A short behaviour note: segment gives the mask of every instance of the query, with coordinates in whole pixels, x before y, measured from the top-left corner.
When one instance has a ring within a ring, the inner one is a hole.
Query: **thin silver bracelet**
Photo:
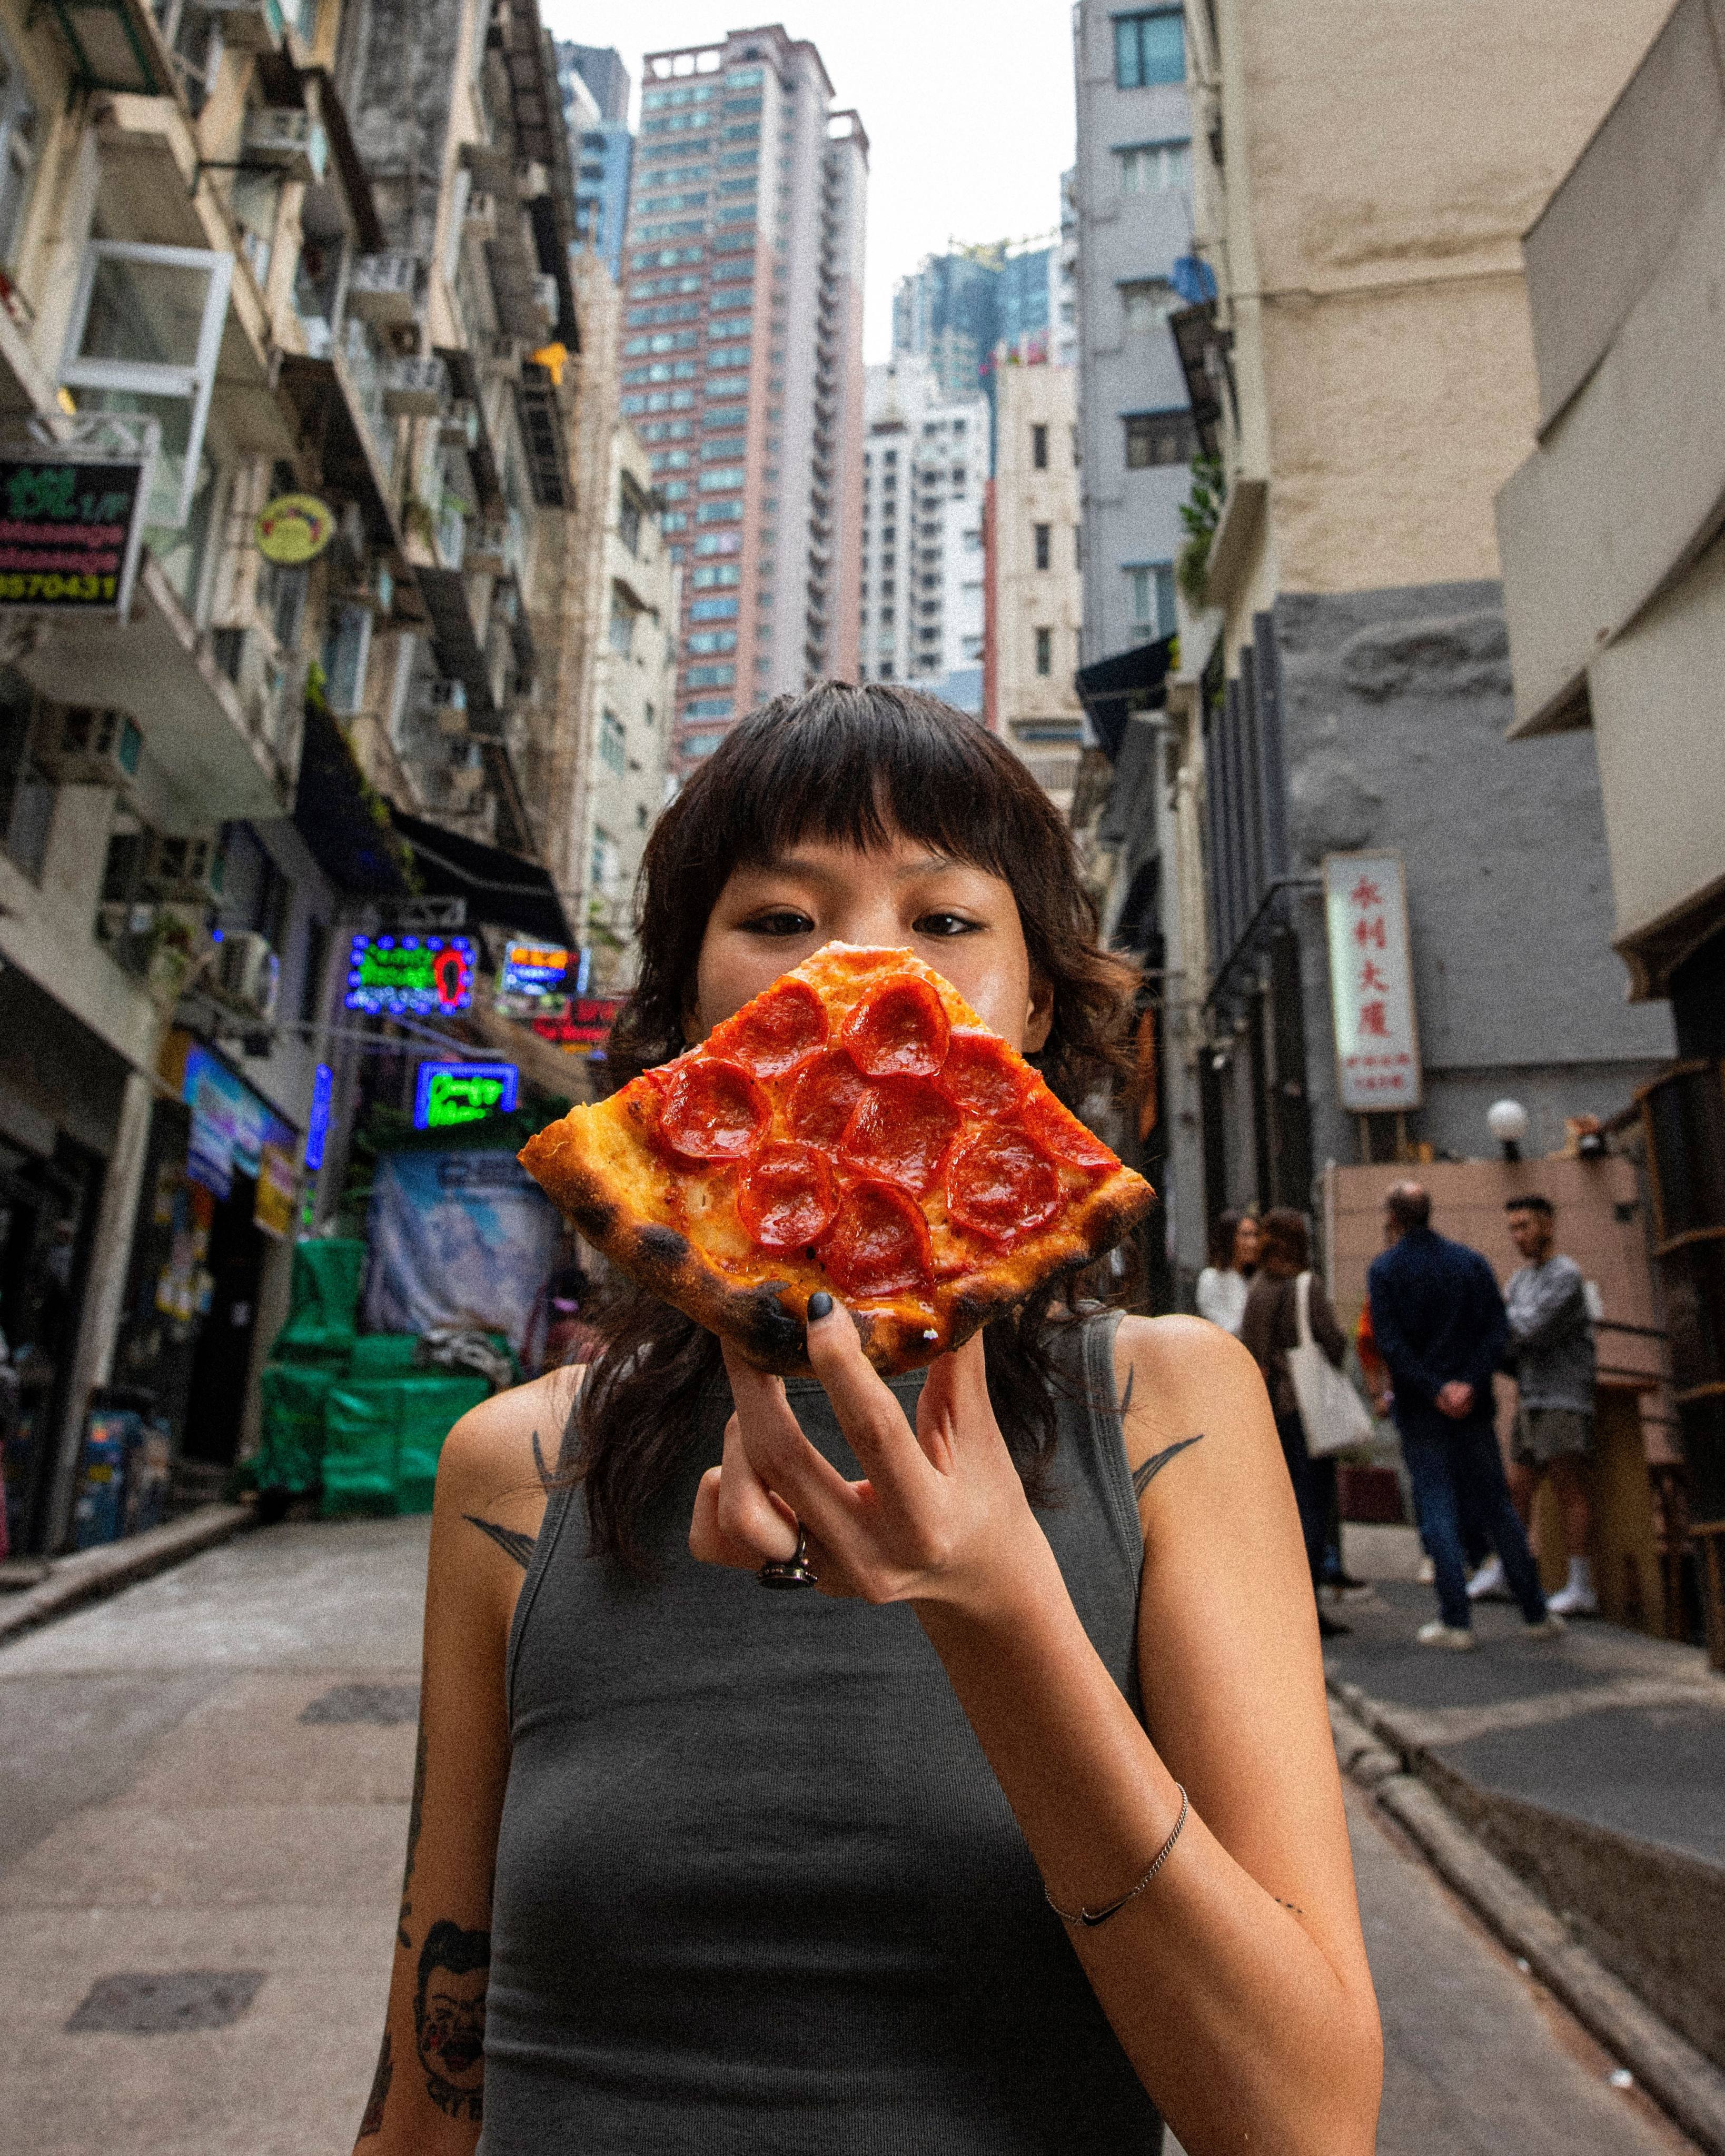
[[[1100,1925],[1146,1889],[1158,1875],[1172,1852],[1185,1824],[1189,1809],[1189,1799],[1184,1786],[1176,1784],[1182,1799],[1179,1814],[1173,1830],[1145,1872],[1132,1888],[1113,1902],[1095,1910],[1086,1906],[1071,1913],[1061,1909],[1045,1887],[1045,1894],[1050,1906],[1065,1923],[1092,1928]]]

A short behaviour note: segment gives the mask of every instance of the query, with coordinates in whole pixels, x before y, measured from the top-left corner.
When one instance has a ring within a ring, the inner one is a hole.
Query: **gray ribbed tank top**
[[[484,2156],[1104,2156],[1160,2150],[1161,2124],[1096,2000],[989,1766],[911,1608],[762,1591],[747,1574],[696,1563],[685,1543],[698,1477],[720,1458],[730,1395],[723,1386],[704,1403],[679,1471],[649,1514],[647,1540],[663,1571],[647,1584],[588,1556],[580,1491],[552,1493],[508,1648],[512,1757],[498,1848],[487,2020]],[[1038,1513],[1086,1631],[1123,1694],[1141,1714],[1134,1643],[1142,1543],[1114,1399],[1111,1314],[1060,1327],[1058,1358],[1077,1398],[1058,1397],[1057,1507]],[[792,1379],[787,1389],[809,1440],[852,1479],[860,1472],[817,1383]],[[892,1381],[912,1417],[922,1373]]]

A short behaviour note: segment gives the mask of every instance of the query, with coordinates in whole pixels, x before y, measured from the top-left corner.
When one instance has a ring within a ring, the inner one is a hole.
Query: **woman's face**
[[[1240,1221],[1235,1233],[1233,1254],[1233,1266],[1237,1271],[1246,1272],[1255,1268],[1259,1262],[1261,1250],[1261,1236],[1258,1224],[1249,1217]]]
[[[829,942],[912,950],[971,1003],[984,1024],[1024,1053],[1035,1053],[1047,1040],[1052,1017],[1052,988],[1033,978],[1015,897],[1008,882],[983,870],[933,854],[926,845],[894,833],[882,848],[866,851],[818,839],[807,839],[769,865],[740,865],[729,878],[707,921],[685,1032],[691,1045],[808,956]]]

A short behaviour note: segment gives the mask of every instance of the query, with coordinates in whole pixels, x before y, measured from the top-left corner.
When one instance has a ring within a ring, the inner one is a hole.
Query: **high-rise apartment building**
[[[993,405],[994,354],[1003,342],[1019,359],[1046,358],[1056,260],[1055,249],[1001,241],[926,257],[918,269],[899,280],[894,294],[893,350],[895,357],[915,355],[928,360],[947,398],[957,400],[983,393]]]
[[[862,281],[868,141],[856,113],[834,110],[832,85],[815,47],[776,26],[732,33],[719,44],[647,54],[624,270],[621,406],[647,443],[667,529],[685,560],[682,636],[674,752],[682,764],[711,752],[733,718],[768,696],[855,670],[861,572]]]
[[[1063,813],[1070,809],[1078,773],[1084,718],[1075,686],[1082,608],[1076,378],[1073,369],[1045,363],[1003,363],[998,370],[995,470],[991,492],[988,547],[988,640],[985,718],[1019,754]]]
[[[1081,0],[1074,14],[1078,156],[1070,189],[1076,233],[1070,240],[1077,274],[1085,519],[1085,662],[1093,663],[1170,634],[1175,627],[1174,566],[1183,535],[1178,511],[1189,495],[1197,435],[1168,319],[1182,303],[1172,281],[1175,260],[1190,251],[1192,230],[1191,123],[1186,83],[1185,25],[1178,4],[1113,13],[1099,0]]]
[[[918,681],[965,710],[980,710],[984,629],[983,526],[990,417],[983,397],[947,399],[929,361],[908,356],[866,369],[862,572],[862,630],[858,678]]]
[[[631,77],[617,51],[560,41],[556,47],[558,82],[572,151],[576,157],[575,191],[577,234],[601,256],[614,279],[620,279],[634,140],[627,125]]]

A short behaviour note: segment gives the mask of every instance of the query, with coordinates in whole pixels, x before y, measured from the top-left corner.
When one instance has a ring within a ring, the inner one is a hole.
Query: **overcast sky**
[[[781,18],[788,34],[818,46],[841,106],[855,106],[870,141],[865,356],[874,361],[890,352],[891,290],[895,280],[950,242],[1024,238],[1051,231],[1059,220],[1059,175],[1072,161],[1074,124],[1070,5],[1060,0],[815,0],[753,14],[709,0],[541,0],[543,18],[554,36],[619,50],[634,80],[638,101],[642,52],[716,40],[729,30]]]

